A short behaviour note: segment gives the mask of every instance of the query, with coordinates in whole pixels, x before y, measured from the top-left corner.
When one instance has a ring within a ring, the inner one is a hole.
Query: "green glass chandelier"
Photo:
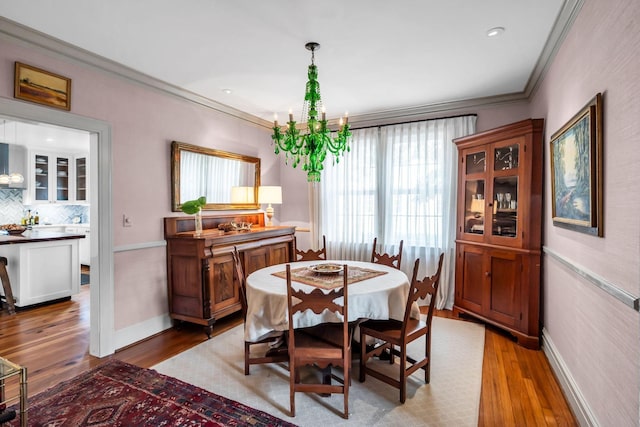
[[[319,182],[325,158],[328,150],[334,155],[335,162],[339,162],[339,157],[346,151],[350,151],[349,140],[351,133],[349,129],[348,118],[345,114],[344,121],[341,117],[336,137],[332,137],[332,132],[327,126],[327,121],[320,93],[317,67],[314,63],[314,52],[321,46],[317,43],[309,42],[304,46],[312,52],[311,63],[308,68],[308,80],[306,85],[303,115],[307,113],[307,133],[303,134],[297,129],[291,110],[289,114],[289,120],[283,132],[278,124],[277,117],[274,121],[273,133],[272,138],[275,143],[275,155],[282,151],[286,153],[286,164],[291,157],[294,169],[302,160],[303,164],[302,169],[307,171],[307,181],[312,182]],[[319,107],[322,111],[321,119],[317,119]]]

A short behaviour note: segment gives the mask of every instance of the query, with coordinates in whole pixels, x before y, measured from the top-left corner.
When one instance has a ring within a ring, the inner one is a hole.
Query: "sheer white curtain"
[[[445,259],[437,304],[438,308],[451,307],[453,303],[456,203],[457,155],[452,139],[474,133],[476,116],[457,117],[354,130],[350,150],[337,164],[325,166],[320,185],[312,195],[318,206],[318,236],[326,234],[329,257],[337,259],[369,260],[374,236],[385,252],[396,253],[400,240],[404,240],[402,269],[410,278],[415,259],[420,259],[419,279],[436,271],[439,254],[445,252]]]
[[[204,195],[209,203],[231,203],[231,188],[235,186],[247,185],[246,182],[253,182],[252,170],[240,162],[190,152],[185,150],[181,153],[180,164],[180,193],[182,201],[193,200]]]

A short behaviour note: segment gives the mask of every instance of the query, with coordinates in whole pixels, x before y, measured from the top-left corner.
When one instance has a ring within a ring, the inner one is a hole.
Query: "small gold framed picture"
[[[71,79],[25,64],[19,62],[15,62],[15,74],[14,97],[20,99],[70,111],[71,89]]]

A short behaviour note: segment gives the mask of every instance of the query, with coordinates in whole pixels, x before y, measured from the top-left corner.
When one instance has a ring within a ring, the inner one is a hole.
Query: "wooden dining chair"
[[[295,253],[296,255],[296,261],[306,261],[323,260],[327,260],[326,247],[326,238],[323,234],[323,245],[321,249],[315,250],[310,249],[306,251],[299,250],[297,246],[297,240],[294,236]]]
[[[244,341],[244,369],[245,375],[250,375],[250,365],[258,364],[287,362],[289,358],[287,350],[285,333],[282,331],[271,331],[255,341]],[[243,267],[237,249],[234,247],[232,254],[240,301],[242,310],[243,318],[246,324],[247,307],[246,286],[246,280]],[[252,354],[251,349],[259,346],[263,349],[269,346],[275,343],[277,347],[270,348],[265,352]]]
[[[371,258],[371,263],[381,264],[385,265],[399,269],[401,268],[401,262],[403,246],[403,240],[400,241],[399,249],[398,254],[394,255],[390,255],[385,253],[379,253],[376,251],[377,241],[377,236],[373,242],[373,246]]]
[[[288,339],[290,387],[290,400],[291,416],[295,417],[295,393],[299,392],[324,394],[331,393],[343,394],[344,404],[343,418],[348,419],[348,400],[350,381],[351,355],[351,346],[352,334],[348,322],[348,291],[347,282],[348,272],[346,264],[343,271],[344,278],[342,287],[325,292],[319,288],[315,288],[311,292],[307,293],[302,290],[294,290],[291,284],[291,267],[287,263],[286,270],[289,333]],[[311,328],[294,328],[294,318],[296,314],[310,310],[317,314],[322,313],[326,309],[339,315],[343,320],[338,323],[327,323]],[[323,382],[304,383],[299,370],[305,366],[312,366],[321,370]],[[342,379],[333,374],[327,375],[326,370],[341,366],[343,370]],[[342,304],[337,303],[337,299],[342,299]]]
[[[361,352],[359,382],[364,382],[368,374],[400,390],[400,402],[405,404],[406,396],[406,385],[408,377],[419,369],[423,369],[425,373],[425,384],[430,383],[431,327],[431,323],[435,306],[435,302],[440,280],[444,254],[440,254],[436,273],[430,277],[426,277],[420,281],[416,279],[419,265],[419,259],[415,261],[410,289],[405,309],[403,321],[393,319],[385,320],[368,320],[360,324],[360,334]],[[367,360],[373,356],[379,356],[386,350],[390,352],[390,364],[395,363],[395,356],[399,356],[399,380],[367,365]],[[426,298],[429,294],[430,300],[426,319],[417,319],[411,318],[411,307],[420,298]],[[407,347],[410,343],[423,336],[425,337],[424,358],[417,360],[408,355]],[[367,349],[366,341],[368,337],[372,337],[383,343]]]

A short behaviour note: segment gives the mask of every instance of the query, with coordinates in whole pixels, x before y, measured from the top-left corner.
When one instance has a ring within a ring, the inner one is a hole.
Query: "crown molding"
[[[34,48],[45,54],[55,53],[68,59],[77,64],[83,65],[142,86],[174,96],[261,126],[270,125],[268,121],[234,108],[170,84],[78,47],[0,16],[0,37],[27,47]]]
[[[565,0],[560,12],[553,26],[550,34],[525,88],[524,93],[527,99],[530,99],[537,90],[547,72],[563,42],[570,30],[584,3],[584,0]]]
[[[380,111],[349,117],[353,128],[397,123],[430,118],[450,112],[481,107],[487,107],[529,101],[541,83],[554,58],[583,5],[584,0],[566,0],[563,5],[541,54],[523,91],[509,94],[429,104],[407,108]],[[162,81],[105,58],[0,16],[0,37],[37,49],[45,53],[54,53],[65,57],[74,62],[163,93],[192,102],[265,128],[271,128],[274,123]]]

